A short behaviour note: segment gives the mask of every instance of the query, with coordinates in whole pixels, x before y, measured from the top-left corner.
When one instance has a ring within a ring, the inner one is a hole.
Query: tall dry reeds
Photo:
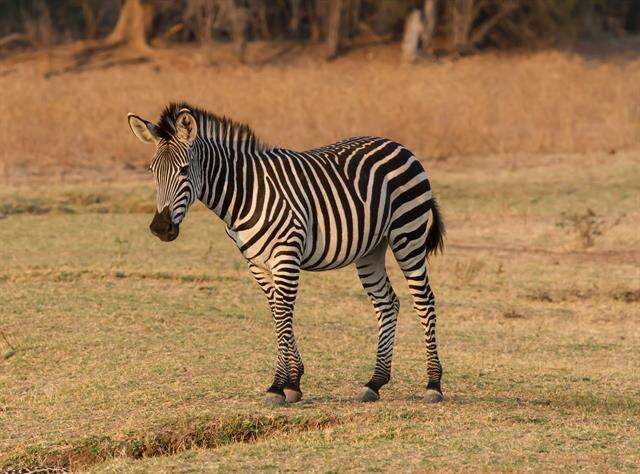
[[[398,140],[422,157],[473,154],[610,150],[637,146],[640,121],[640,60],[635,58],[614,61],[592,60],[557,50],[517,56],[486,55],[402,67],[394,50],[384,47],[353,55],[329,64],[304,58],[279,65],[256,67],[223,65],[216,68],[199,66],[187,60],[191,51],[173,51],[159,64],[144,64],[42,78],[43,64],[37,60],[6,66],[10,72],[0,76],[0,113],[3,119],[0,155],[9,177],[52,169],[99,170],[102,174],[127,166],[142,166],[152,152],[131,137],[125,121],[127,111],[153,119],[167,101],[183,99],[250,124],[265,141],[298,149],[322,145],[350,135],[382,135]]]

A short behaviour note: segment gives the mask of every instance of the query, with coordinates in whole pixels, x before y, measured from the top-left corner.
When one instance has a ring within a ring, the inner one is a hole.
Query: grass
[[[142,431],[129,430],[115,438],[108,436],[95,436],[71,440],[51,446],[34,446],[6,460],[7,465],[38,466],[55,467],[61,469],[74,469],[96,464],[118,457],[137,459],[171,455],[198,448],[217,448],[228,444],[254,442],[276,434],[297,433],[312,429],[317,430],[336,424],[336,420],[327,415],[314,416],[298,415],[290,417],[282,415],[260,416],[234,416],[209,418],[205,417],[188,419],[166,420]]]
[[[167,101],[184,99],[235,119],[248,122],[265,141],[298,149],[320,146],[351,135],[373,134],[395,138],[426,160],[445,159],[453,155],[512,153],[616,151],[637,148],[640,119],[640,61],[636,55],[598,58],[554,50],[518,55],[483,54],[465,58],[422,62],[414,66],[400,65],[399,52],[395,46],[384,45],[358,50],[331,63],[310,59],[309,48],[298,48],[276,60],[251,67],[220,61],[214,66],[202,58],[202,51],[194,48],[159,50],[148,63],[48,76],[48,71],[63,69],[71,60],[73,46],[56,48],[49,52],[18,56],[0,61],[0,114],[6,118],[1,132],[0,179],[12,183],[37,176],[58,181],[113,178],[147,165],[150,151],[132,137],[125,121],[129,111],[150,119],[156,118]],[[274,51],[259,51],[259,45],[251,45],[250,55],[267,56]],[[212,54],[224,57],[225,47],[221,45]]]
[[[448,223],[448,252],[431,260],[431,274],[439,309],[438,331],[446,401],[438,406],[424,404],[424,347],[405,284],[396,265],[390,264],[392,281],[402,302],[392,380],[377,404],[363,405],[352,400],[372,371],[375,349],[375,317],[352,268],[326,273],[304,273],[297,307],[296,330],[307,372],[303,380],[304,401],[297,405],[270,411],[260,403],[276,362],[274,332],[264,298],[216,217],[199,207],[192,209],[177,241],[165,245],[152,237],[147,228],[153,203],[152,184],[133,175],[118,185],[103,182],[41,186],[37,184],[12,185],[0,190],[4,215],[0,222],[0,327],[7,339],[0,339],[0,467],[59,466],[96,472],[159,472],[228,470],[381,471],[457,470],[634,471],[640,468],[638,418],[640,414],[640,336],[637,232],[640,173],[634,154],[511,156],[453,159],[427,164]],[[603,216],[625,215],[617,226],[594,238],[594,245],[585,251],[568,231],[555,226],[563,211],[589,209]]]

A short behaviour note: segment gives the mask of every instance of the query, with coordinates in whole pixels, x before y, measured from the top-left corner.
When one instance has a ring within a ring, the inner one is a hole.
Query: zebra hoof
[[[370,388],[365,386],[357,398],[357,401],[364,402],[374,402],[379,400],[379,395],[374,391]]]
[[[264,399],[264,404],[269,407],[277,407],[285,405],[286,399],[284,395],[278,393],[268,392]]]
[[[293,389],[285,388],[284,389],[284,393],[286,398],[286,402],[289,403],[294,403],[299,402],[302,398],[302,393],[299,391]]]
[[[443,394],[439,391],[432,389],[428,389],[426,393],[425,400],[428,403],[439,403],[443,401],[444,399]]]

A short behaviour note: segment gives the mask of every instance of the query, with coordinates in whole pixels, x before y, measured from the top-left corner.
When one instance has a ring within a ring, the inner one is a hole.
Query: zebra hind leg
[[[426,401],[430,403],[437,403],[443,400],[441,385],[442,367],[437,353],[436,334],[436,316],[434,295],[429,283],[426,262],[426,251],[424,241],[409,241],[404,237],[393,240],[391,245],[396,259],[406,278],[414,303],[414,307],[424,331],[424,337],[427,355],[427,373],[428,379]],[[401,242],[395,246],[394,242]]]
[[[377,401],[379,397],[379,389],[390,380],[391,372],[391,365],[397,318],[399,307],[399,300],[395,294],[389,280],[385,266],[385,254],[388,242],[384,241],[370,254],[356,262],[359,278],[364,288],[372,302],[377,315],[378,333],[378,342],[375,368],[371,379],[366,383],[358,397],[358,401],[367,402]]]

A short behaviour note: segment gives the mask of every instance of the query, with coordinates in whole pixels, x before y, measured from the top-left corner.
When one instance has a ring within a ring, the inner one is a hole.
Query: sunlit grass
[[[504,172],[501,159],[440,164],[432,179],[448,223],[448,251],[430,261],[432,283],[437,294],[439,347],[445,371],[443,382],[446,402],[438,406],[424,404],[425,368],[423,341],[405,284],[395,263],[390,262],[391,278],[401,303],[393,377],[378,404],[362,405],[352,400],[372,370],[375,351],[375,317],[352,267],[329,273],[304,273],[296,309],[296,332],[306,366],[303,403],[274,411],[262,406],[263,392],[270,383],[276,355],[273,325],[263,296],[216,217],[201,207],[188,215],[179,239],[169,245],[158,241],[148,232],[154,193],[147,180],[118,185],[100,184],[7,187],[0,191],[0,203],[8,208],[35,202],[46,210],[9,211],[0,222],[0,328],[8,340],[0,339],[0,466],[57,465],[107,472],[139,471],[291,469],[309,471],[396,470],[637,470],[640,404],[640,330],[638,316],[637,182],[633,155],[619,155],[604,168],[608,155],[588,155],[578,170],[575,157],[532,157],[523,165]],[[622,222],[585,251],[554,222],[564,209],[590,206],[602,215],[625,213]],[[616,185],[588,187],[591,178]]]
[[[300,150],[323,145],[353,135],[380,135],[398,140],[423,158],[442,159],[461,154],[604,151],[614,153],[637,146],[640,122],[639,103],[640,62],[637,57],[589,59],[563,51],[544,51],[523,55],[482,54],[456,60],[425,61],[413,66],[401,65],[397,46],[385,45],[350,54],[331,63],[312,59],[308,49],[261,67],[250,67],[222,61],[215,67],[201,63],[198,48],[158,50],[150,63],[44,77],[49,69],[63,69],[71,60],[73,46],[63,46],[50,52],[2,60],[0,68],[7,72],[0,77],[0,113],[4,118],[0,143],[0,176],[7,184],[35,174],[50,180],[82,179],[86,174],[97,180],[120,175],[133,168],[144,170],[152,152],[132,136],[126,122],[126,114],[131,111],[151,120],[156,118],[166,102],[182,99],[250,124],[265,142]],[[219,43],[212,53],[224,57],[229,48]]]

